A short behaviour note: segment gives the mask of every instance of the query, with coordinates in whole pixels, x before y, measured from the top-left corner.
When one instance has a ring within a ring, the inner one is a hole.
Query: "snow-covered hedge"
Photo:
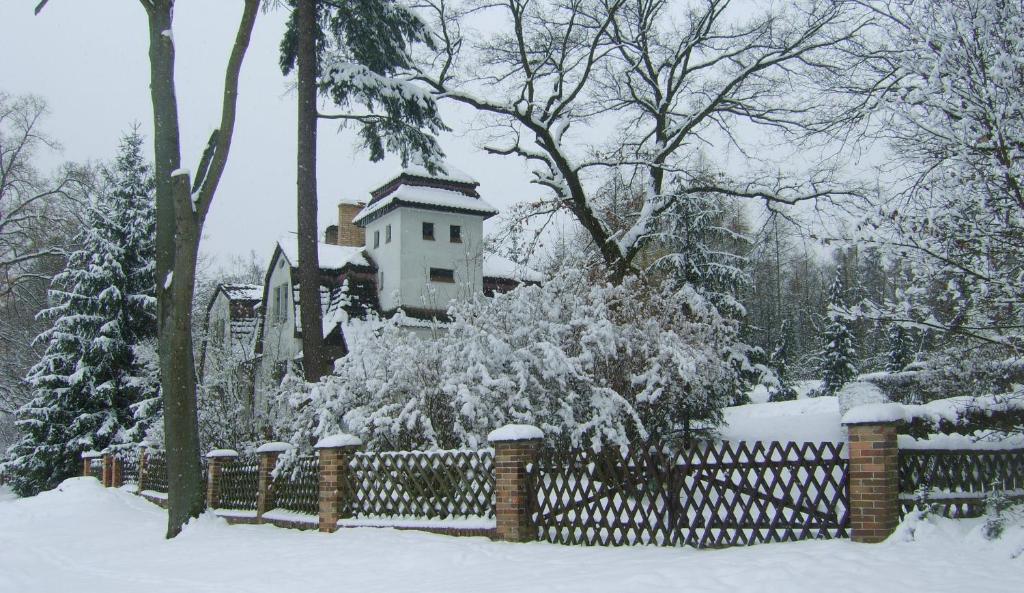
[[[523,286],[507,294],[454,304],[449,311],[452,321],[436,340],[423,340],[400,328],[401,318],[348,322],[351,354],[337,362],[335,373],[313,386],[287,380],[277,400],[275,415],[277,436],[304,448],[324,436],[340,432],[358,435],[370,449],[485,447],[488,432],[509,423],[538,425],[548,438],[566,445],[624,444],[638,438],[665,438],[716,427],[721,421],[721,408],[736,394],[740,371],[750,370],[742,347],[736,343],[736,327],[689,286],[673,293],[629,280],[618,286],[592,286],[580,272],[566,272],[540,286]]]

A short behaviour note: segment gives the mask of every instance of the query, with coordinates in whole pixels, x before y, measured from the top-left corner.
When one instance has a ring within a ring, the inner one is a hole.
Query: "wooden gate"
[[[675,453],[656,447],[594,450],[542,451],[537,462],[528,467],[532,516],[540,540],[562,544],[609,545],[653,544],[669,546],[720,547],[817,538],[848,537],[849,518],[847,460],[842,458],[843,443],[703,442]]]

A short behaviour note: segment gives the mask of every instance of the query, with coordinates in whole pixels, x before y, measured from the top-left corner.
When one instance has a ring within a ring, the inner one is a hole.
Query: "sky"
[[[42,128],[63,145],[60,154],[46,155],[41,164],[45,170],[65,161],[86,162],[113,158],[121,135],[136,121],[146,135],[151,135],[152,115],[148,84],[148,34],[145,12],[137,0],[51,0],[39,16],[32,14],[38,0],[0,0],[0,91],[14,95],[35,94],[48,101],[50,113]],[[201,251],[221,263],[253,251],[266,261],[278,236],[295,230],[296,97],[278,66],[278,44],[284,29],[285,11],[260,13],[242,70],[235,134],[228,164],[205,225]],[[243,4],[234,0],[178,0],[175,14],[176,74],[184,167],[195,169],[204,144],[219,120],[224,69]],[[337,223],[337,201],[362,197],[400,168],[397,158],[374,164],[356,145],[353,131],[339,133],[336,123],[322,122],[318,131],[319,228]],[[481,196],[503,211],[515,202],[536,197],[542,189],[529,183],[528,167],[518,160],[486,154],[471,131],[475,115],[466,109],[442,104],[442,114],[453,131],[439,139],[451,163],[479,180]],[[484,231],[493,230],[497,220],[486,222]]]

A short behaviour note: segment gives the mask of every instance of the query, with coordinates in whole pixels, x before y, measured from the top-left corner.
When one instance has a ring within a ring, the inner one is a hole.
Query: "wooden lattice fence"
[[[249,510],[256,510],[257,505],[259,465],[255,458],[240,458],[230,461],[226,461],[220,471],[220,489],[218,507],[226,509]]]
[[[137,453],[131,452],[122,452],[116,455],[121,465],[121,479],[123,484],[138,484],[139,462],[139,457]]]
[[[271,495],[274,506],[296,512],[315,516],[319,511],[319,488],[318,459],[314,456],[300,458],[288,468],[280,472],[271,485]]]
[[[716,547],[846,536],[849,524],[847,461],[842,457],[843,443],[721,443],[701,443],[674,454],[656,447],[602,450],[542,451],[537,462],[528,467],[528,487],[531,494],[532,516],[540,540],[556,543],[594,545],[652,544],[670,546]]]
[[[494,517],[493,495],[494,489],[492,450],[466,451],[447,451],[385,452],[381,453],[361,452],[354,455],[349,467],[354,495],[350,512],[351,516],[413,517],[430,519],[456,517]]]
[[[165,457],[161,454],[149,454],[146,459],[144,471],[144,489],[165,494],[168,490],[168,482],[167,467]]]
[[[1024,449],[1000,450],[967,450],[901,449],[899,453],[900,504],[901,514],[905,515],[922,504],[926,504],[935,512],[953,518],[981,516],[984,512],[986,494],[994,489],[1002,490],[1012,498],[1024,498]]]
[[[93,477],[102,482],[102,477],[103,461],[102,457],[98,457],[89,460],[89,475]]]

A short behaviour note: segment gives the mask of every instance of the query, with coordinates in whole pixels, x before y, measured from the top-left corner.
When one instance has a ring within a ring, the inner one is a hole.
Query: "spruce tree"
[[[853,340],[853,335],[848,326],[847,319],[839,313],[843,303],[844,288],[841,275],[838,271],[829,289],[829,307],[828,314],[829,322],[824,335],[824,348],[821,356],[823,378],[822,395],[834,395],[847,382],[854,378],[857,373],[854,362],[856,355]]]
[[[914,354],[912,350],[912,344],[908,331],[899,325],[893,324],[887,330],[886,334],[889,347],[886,366],[886,371],[891,372],[897,372],[901,371],[914,360]]]
[[[153,230],[155,224],[152,174],[142,155],[142,139],[137,130],[124,136],[115,162],[103,172],[103,186],[89,204],[85,213],[86,226],[79,240],[81,248],[70,255],[65,270],[53,279],[49,296],[51,306],[41,314],[53,324],[37,338],[48,345],[43,356],[26,377],[34,392],[32,400],[18,411],[18,425],[25,436],[10,449],[13,485],[18,494],[29,495],[51,488],[78,472],[81,452],[123,445],[139,432],[133,407],[153,397],[158,388],[157,376],[145,353],[156,336]]]
[[[789,401],[797,399],[797,392],[787,378],[788,355],[791,336],[789,320],[787,319],[782,322],[780,330],[780,336],[769,358],[768,365],[774,373],[777,383],[770,391],[769,401]]]

